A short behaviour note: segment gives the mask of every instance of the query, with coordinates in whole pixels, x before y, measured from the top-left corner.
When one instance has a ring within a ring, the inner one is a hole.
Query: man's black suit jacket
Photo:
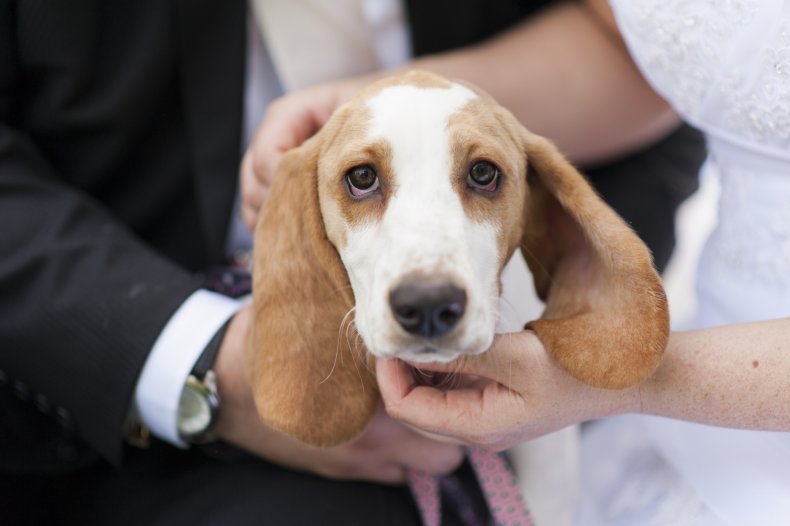
[[[242,118],[246,5],[240,0],[0,0],[0,386],[0,471],[48,470],[62,463],[63,448],[50,448],[54,428],[75,434],[106,458],[118,463],[122,448],[121,428],[128,411],[135,383],[151,346],[169,317],[198,286],[192,273],[221,260],[237,182]],[[677,204],[692,191],[703,148],[698,136],[687,130],[644,154],[589,173],[607,199],[633,223],[653,249],[660,264],[665,263],[673,242],[672,215]],[[414,52],[424,54],[469,44],[496,33],[547,2],[508,0],[411,0],[407,2]]]

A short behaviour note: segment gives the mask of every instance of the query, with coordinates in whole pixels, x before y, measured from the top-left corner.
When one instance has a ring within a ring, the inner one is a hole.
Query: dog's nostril
[[[464,308],[461,304],[453,302],[438,310],[436,314],[436,322],[445,325],[454,325],[464,313]]]
[[[394,316],[403,329],[410,333],[426,337],[438,337],[449,332],[453,329],[464,314],[466,302],[466,294],[464,290],[452,284],[436,284],[417,281],[401,284],[390,293],[390,304]]]
[[[421,313],[418,309],[408,306],[403,306],[394,309],[395,316],[399,323],[410,332],[413,330],[417,330],[422,322],[423,317]]]

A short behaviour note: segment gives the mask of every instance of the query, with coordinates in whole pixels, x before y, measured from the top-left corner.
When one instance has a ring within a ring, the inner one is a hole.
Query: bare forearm
[[[642,410],[646,413],[721,426],[756,429],[790,431],[790,318],[677,333],[672,334],[665,359],[654,377],[642,386]]]
[[[530,129],[555,141],[562,151],[577,162],[592,163],[621,154],[650,142],[668,132],[679,122],[669,106],[646,83],[628,55],[605,3],[592,1],[562,3],[481,45],[444,54],[417,59],[410,66],[434,71],[443,75],[468,80],[484,89],[509,109]]]
[[[507,107],[533,132],[549,137],[571,160],[588,166],[630,153],[654,142],[670,132],[680,121],[662,99],[647,85],[631,60],[617,30],[606,0],[580,0],[575,2],[553,4],[548,10],[481,44],[445,53],[422,57],[403,65],[400,69],[424,69],[478,85]],[[242,163],[241,172],[242,212],[246,223],[252,227],[281,157],[288,150],[300,144],[320,129],[335,109],[365,86],[395,71],[381,71],[306,88],[280,98],[269,105],[266,116]]]

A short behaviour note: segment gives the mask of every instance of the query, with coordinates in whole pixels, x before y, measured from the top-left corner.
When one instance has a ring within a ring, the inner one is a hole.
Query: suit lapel
[[[243,88],[246,34],[245,29],[246,3],[242,0],[173,0],[174,6],[179,66],[179,73],[191,160],[195,177],[195,188],[202,225],[209,243],[210,257],[213,261],[222,255],[237,183],[240,158],[243,102]]]

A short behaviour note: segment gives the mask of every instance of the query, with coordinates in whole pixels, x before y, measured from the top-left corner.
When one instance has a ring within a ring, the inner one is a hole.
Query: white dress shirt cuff
[[[136,387],[134,398],[138,417],[153,435],[183,449],[189,446],[179,436],[177,429],[178,406],[185,381],[206,346],[214,335],[222,326],[241,306],[241,302],[207,290],[198,290],[187,299],[170,319],[157,339],[145,363]]]

